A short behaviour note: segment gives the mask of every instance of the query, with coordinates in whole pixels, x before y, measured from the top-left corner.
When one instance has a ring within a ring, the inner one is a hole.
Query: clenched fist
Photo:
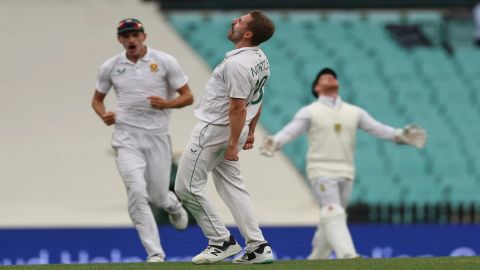
[[[151,96],[147,98],[150,100],[151,107],[157,109],[165,109],[169,108],[169,101],[162,98],[158,96]]]
[[[116,116],[115,112],[107,112],[101,116],[101,118],[105,124],[109,126],[115,123],[115,116]]]

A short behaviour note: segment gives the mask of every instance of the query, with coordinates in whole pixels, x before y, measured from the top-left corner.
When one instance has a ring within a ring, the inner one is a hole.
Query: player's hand
[[[427,140],[427,134],[426,130],[417,125],[413,124],[409,124],[404,127],[404,128],[400,130],[400,134],[396,137],[398,143],[404,144],[408,144],[416,147],[420,149],[424,148],[425,145]]]
[[[157,109],[165,109],[169,108],[169,101],[162,98],[158,96],[149,96],[151,97],[146,98],[150,100],[151,107]]]
[[[231,145],[227,146],[225,154],[225,159],[231,161],[237,161],[239,160],[238,153],[239,152],[237,146],[229,146]]]
[[[113,112],[107,112],[101,116],[101,118],[105,124],[109,126],[115,123],[115,118],[116,114]]]
[[[247,139],[242,149],[247,150],[252,149],[254,144],[254,140],[255,140],[254,134],[248,134],[248,135]]]
[[[272,136],[269,136],[264,139],[262,146],[260,146],[260,153],[265,156],[270,157],[274,156],[275,151],[279,149],[280,148],[278,144],[279,143],[276,143]]]

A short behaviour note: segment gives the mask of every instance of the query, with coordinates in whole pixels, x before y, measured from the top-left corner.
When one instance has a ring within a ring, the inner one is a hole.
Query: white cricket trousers
[[[310,185],[317,201],[320,207],[321,208],[328,205],[334,204],[339,205],[346,210],[352,191],[353,185],[353,181],[346,178],[338,177],[340,178],[322,177],[316,177],[310,180]],[[312,240],[312,252],[309,256],[310,259],[327,259],[332,251],[332,245],[328,242],[324,227],[320,219],[316,232]]]
[[[157,225],[148,202],[150,202],[157,207],[162,208],[170,213],[176,211],[181,205],[177,199],[173,198],[174,194],[169,192],[170,175],[172,158],[170,138],[168,134],[165,130],[148,130],[134,127],[122,124],[116,124],[112,138],[112,146],[116,151],[116,162],[118,170],[124,182],[126,188],[128,199],[128,211],[133,224],[137,230],[142,243],[149,257],[156,254],[165,257],[164,251],[160,243],[160,239]]]
[[[310,180],[310,184],[314,192],[317,201],[321,207],[331,204],[336,204],[342,206],[345,210],[346,208],[352,192],[353,185],[353,181],[342,177],[338,178],[324,177],[316,177]]]
[[[192,214],[205,235],[209,240],[209,245],[220,245],[229,240],[230,233],[220,218],[216,210],[209,200],[204,191],[208,175],[211,171],[216,190],[233,215],[234,220],[246,242],[246,251],[250,252],[254,250],[261,244],[266,242],[255,218],[249,194],[247,190],[239,168],[239,161],[229,161],[224,159],[225,151],[229,137],[230,128],[226,125],[215,125],[200,121],[194,128],[189,145],[186,148],[180,160],[176,179],[175,192],[181,199],[183,204]],[[245,125],[239,140],[239,150],[243,147],[247,137],[249,126]]]

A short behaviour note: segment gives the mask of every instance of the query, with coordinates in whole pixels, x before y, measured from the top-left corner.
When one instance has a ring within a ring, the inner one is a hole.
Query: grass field
[[[363,259],[341,260],[305,261],[306,260],[278,261],[272,264],[262,265],[236,265],[226,262],[219,263],[211,265],[196,265],[186,262],[169,262],[160,264],[144,263],[120,264],[93,264],[61,265],[43,265],[21,266],[0,266],[0,270],[12,269],[17,270],[103,270],[135,270],[139,269],[146,270],[156,270],[160,269],[165,270],[182,270],[191,269],[200,270],[204,269],[213,270],[228,270],[232,269],[241,270],[248,270],[252,269],[259,270],[275,270],[292,269],[307,270],[311,269],[328,270],[394,270],[471,270],[480,269],[480,257],[439,257],[437,258],[403,258],[381,259]]]

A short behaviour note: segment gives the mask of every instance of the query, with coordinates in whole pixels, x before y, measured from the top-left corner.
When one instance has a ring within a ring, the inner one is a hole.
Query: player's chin
[[[134,45],[130,45],[127,47],[127,51],[131,54],[135,54],[139,53],[139,50],[137,50],[138,46]]]

